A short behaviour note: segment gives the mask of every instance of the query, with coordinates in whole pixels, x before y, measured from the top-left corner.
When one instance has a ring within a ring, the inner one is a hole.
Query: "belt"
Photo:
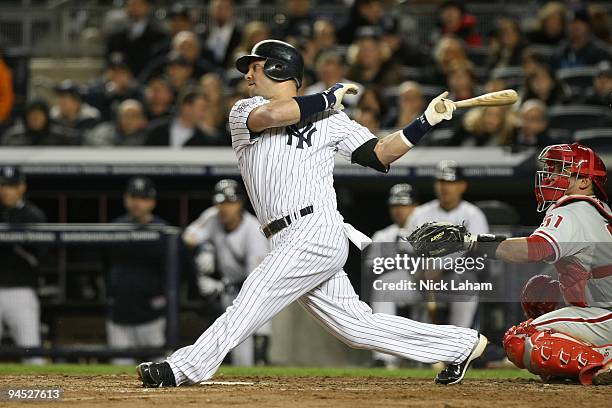
[[[291,225],[292,221],[289,215],[273,221],[262,227],[262,231],[267,238],[269,238],[273,235],[279,232],[283,229]],[[301,217],[314,213],[313,205],[305,207],[298,211]]]

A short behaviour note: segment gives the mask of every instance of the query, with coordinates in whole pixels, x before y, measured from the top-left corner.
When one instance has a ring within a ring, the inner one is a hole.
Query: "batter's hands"
[[[354,84],[344,83],[337,83],[331,87],[322,93],[322,94],[326,101],[326,109],[343,110],[342,100],[345,94],[357,94],[358,90],[358,86]]]
[[[448,99],[445,99],[448,94],[447,90],[440,95],[432,100],[429,104],[425,111],[425,116],[429,124],[433,126],[439,123],[443,120],[448,120],[452,119],[453,112],[456,108],[454,102]],[[443,113],[436,112],[435,106],[439,101],[443,101],[446,109]]]

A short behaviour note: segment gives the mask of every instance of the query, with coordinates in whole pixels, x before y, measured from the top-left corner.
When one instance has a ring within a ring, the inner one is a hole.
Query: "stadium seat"
[[[565,129],[573,131],[589,128],[605,127],[611,124],[612,118],[608,108],[599,106],[579,105],[567,105],[563,106],[554,106],[550,108],[548,113],[549,117],[549,125],[551,129]]]
[[[588,129],[578,130],[574,133],[573,138],[574,141],[582,143],[596,150],[603,150],[612,151],[612,128],[596,128],[594,129]]]
[[[569,86],[574,94],[579,94],[581,90],[583,90],[593,85],[593,79],[597,72],[597,67],[573,67],[571,68],[563,68],[556,71],[557,79]]]
[[[554,60],[555,55],[557,51],[554,46],[540,45],[529,45],[525,50],[525,52],[532,52],[543,57],[545,59],[551,62]]]
[[[420,68],[414,67],[402,66],[400,69],[400,75],[402,80],[405,81],[414,81],[419,82],[423,79],[424,73],[422,69]]]
[[[492,70],[490,75],[491,79],[499,79],[503,80],[508,88],[517,88],[523,84],[525,78],[524,73],[522,67],[518,66],[508,66],[506,67],[502,67],[496,68]]]

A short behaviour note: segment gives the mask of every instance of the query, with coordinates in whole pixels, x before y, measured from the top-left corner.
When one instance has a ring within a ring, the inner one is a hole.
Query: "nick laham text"
[[[377,291],[493,291],[493,284],[489,282],[473,282],[468,280],[458,281],[453,280],[449,282],[445,281],[423,280],[414,281],[406,280],[401,280],[394,282],[387,282],[380,280],[375,280],[373,283],[373,289]]]

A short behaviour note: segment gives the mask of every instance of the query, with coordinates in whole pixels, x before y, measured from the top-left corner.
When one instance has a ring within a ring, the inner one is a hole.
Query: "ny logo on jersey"
[[[312,145],[311,138],[313,134],[317,129],[314,127],[313,123],[308,123],[303,129],[299,129],[296,125],[291,125],[286,127],[286,131],[288,136],[287,145],[292,145],[293,141],[293,137],[296,137],[298,141],[296,147],[303,150],[305,142],[310,148]]]

